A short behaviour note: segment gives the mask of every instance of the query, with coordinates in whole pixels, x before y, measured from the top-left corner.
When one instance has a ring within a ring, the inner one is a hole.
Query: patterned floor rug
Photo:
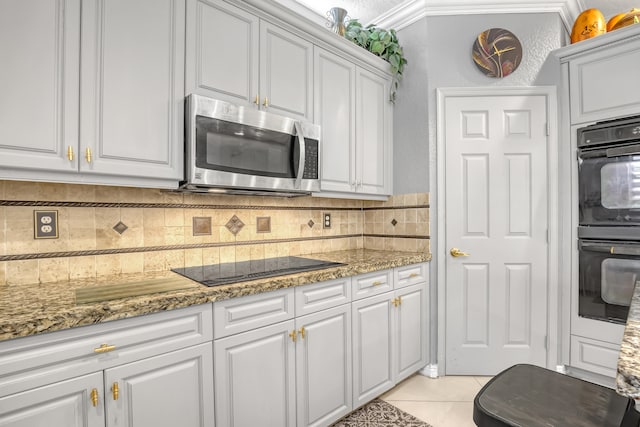
[[[348,415],[331,426],[334,427],[431,427],[430,425],[404,412],[392,405],[380,399],[376,399],[367,404]]]

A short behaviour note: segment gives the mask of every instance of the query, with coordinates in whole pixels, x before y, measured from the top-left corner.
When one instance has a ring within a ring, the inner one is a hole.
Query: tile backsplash
[[[9,181],[0,181],[0,285],[9,285],[114,276],[132,273],[153,274],[170,268],[292,255],[308,255],[321,252],[365,248],[417,252],[429,252],[429,201],[427,192],[394,196],[383,202],[305,197],[285,198],[200,195],[136,188]],[[58,239],[34,239],[34,214],[36,210],[58,211]],[[331,228],[323,228],[323,213],[331,213]]]

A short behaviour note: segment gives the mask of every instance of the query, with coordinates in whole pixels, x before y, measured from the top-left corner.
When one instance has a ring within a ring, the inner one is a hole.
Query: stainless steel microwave
[[[309,194],[320,190],[320,127],[314,124],[197,95],[191,94],[186,98],[185,119],[185,179],[181,184],[181,189],[185,191],[218,193],[271,195],[288,197]]]

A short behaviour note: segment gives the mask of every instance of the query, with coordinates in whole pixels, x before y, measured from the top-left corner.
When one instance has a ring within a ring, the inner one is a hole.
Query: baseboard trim
[[[418,373],[421,375],[431,378],[438,378],[438,368],[437,364],[430,364],[422,368]]]

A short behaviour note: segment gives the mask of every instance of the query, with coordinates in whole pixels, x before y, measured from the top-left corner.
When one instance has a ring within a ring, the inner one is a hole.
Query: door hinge
[[[546,243],[549,244],[549,229],[547,229],[546,232]]]
[[[550,126],[548,122],[546,123],[545,124],[546,136],[549,136],[550,134]]]

